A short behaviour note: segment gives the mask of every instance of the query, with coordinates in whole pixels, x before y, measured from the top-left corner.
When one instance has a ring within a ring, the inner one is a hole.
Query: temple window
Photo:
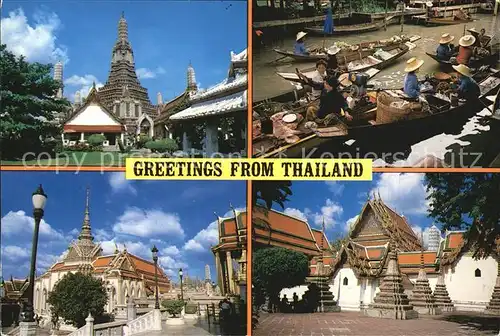
[[[343,285],[346,286],[348,285],[348,278],[346,277],[344,277],[343,281]]]
[[[135,107],[135,117],[139,117],[139,104],[136,104]]]
[[[131,116],[130,105],[130,104],[128,101],[126,104],[126,116]]]
[[[481,277],[481,270],[480,269],[476,269],[475,272],[475,277]]]

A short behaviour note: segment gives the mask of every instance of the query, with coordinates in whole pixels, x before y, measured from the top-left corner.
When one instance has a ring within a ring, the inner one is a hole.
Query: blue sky
[[[86,186],[90,186],[90,214],[92,230],[96,241],[100,242],[105,252],[114,252],[116,241],[121,250],[125,244],[128,251],[144,258],[151,258],[151,248],[154,243],[159,249],[160,263],[172,277],[172,281],[177,281],[177,271],[181,266],[189,276],[204,278],[204,265],[210,264],[212,279],[215,280],[215,265],[210,246],[217,244],[218,236],[214,212],[222,217],[230,211],[230,203],[237,209],[244,209],[246,200],[246,181],[240,181],[136,181],[124,180],[124,173],[88,173],[18,172],[1,172],[2,261],[4,277],[27,277],[29,270],[33,229],[31,194],[41,182],[48,198],[40,234],[37,267],[39,273],[51,266],[66,250],[71,240],[76,238],[81,227],[83,218]]]
[[[238,53],[247,47],[247,5],[245,1],[84,1],[18,1],[4,0],[2,12],[2,42],[15,52],[26,56],[28,60],[52,63],[60,59],[64,60],[65,96],[71,99],[76,91],[83,90],[84,97],[95,80],[98,86],[106,82],[110,65],[112,48],[117,38],[117,24],[123,10],[128,23],[129,37],[134,53],[136,69],[141,75],[141,84],[148,89],[151,100],[156,105],[156,92],[161,92],[165,101],[184,91],[186,84],[186,69],[190,61],[195,69],[197,81],[203,89],[216,84],[227,76],[231,51]]]
[[[323,217],[325,221],[327,234],[329,241],[346,235],[350,227],[355,221],[369,195],[379,194],[385,203],[398,213],[406,216],[410,224],[419,236],[424,229],[424,240],[426,240],[426,234],[425,230],[433,224],[433,220],[427,216],[428,205],[424,174],[408,173],[374,173],[372,182],[314,182],[296,181],[292,182],[292,190],[293,194],[285,204],[284,212],[290,215],[305,219],[310,223],[312,227],[321,228]],[[284,211],[278,206],[274,208],[279,211]]]

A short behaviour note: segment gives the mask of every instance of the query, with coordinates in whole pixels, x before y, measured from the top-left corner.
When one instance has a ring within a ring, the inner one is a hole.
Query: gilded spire
[[[192,66],[191,61],[187,69],[187,87],[188,91],[196,91],[197,89],[197,85],[196,81],[194,68]]]
[[[91,188],[87,187],[86,194],[86,200],[85,207],[84,218],[80,235],[79,235],[78,239],[81,240],[93,241],[94,237],[92,236],[91,229],[90,220],[89,207],[90,189]]]
[[[124,12],[122,11],[121,17],[119,21],[118,28],[118,39],[121,40],[128,40],[128,27],[127,22],[124,16]]]

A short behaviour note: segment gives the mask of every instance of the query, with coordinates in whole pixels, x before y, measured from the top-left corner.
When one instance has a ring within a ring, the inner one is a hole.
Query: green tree
[[[466,230],[465,239],[466,248],[472,251],[474,258],[486,258],[493,251],[500,253],[500,174],[468,173],[433,173],[426,174],[427,188],[429,193],[430,207],[429,214],[442,224],[442,230]]]
[[[288,197],[292,195],[291,185],[292,185],[291,181],[254,181],[252,185],[253,200],[253,204],[261,206],[271,210],[273,203],[277,204],[284,209],[284,203],[289,200]]]
[[[262,303],[265,296],[269,296],[271,304],[279,302],[279,293],[282,289],[304,284],[305,280],[309,273],[309,263],[308,258],[305,254],[295,251],[279,247],[271,247],[255,250],[253,254],[253,277],[252,282],[257,295],[256,299],[258,303]]]
[[[101,146],[106,139],[106,138],[104,135],[100,134],[93,134],[89,136],[87,140],[90,145],[95,146]]]
[[[51,306],[53,314],[62,318],[67,322],[79,328],[85,324],[85,319],[89,313],[96,319],[101,318],[104,313],[104,307],[107,302],[107,297],[106,290],[102,281],[91,276],[80,273],[69,273],[57,282],[53,290],[49,295],[48,302]]]
[[[178,148],[178,146],[175,140],[171,139],[159,139],[161,140],[148,141],[145,145],[145,147],[153,151],[153,152],[157,152],[161,153],[166,152],[171,153],[175,152]]]
[[[174,317],[175,317],[180,314],[181,314],[183,308],[185,304],[184,301],[180,300],[163,300],[161,304],[167,311],[169,313]]]
[[[47,65],[27,62],[23,56],[18,57],[7,50],[5,45],[0,45],[0,72],[2,77],[0,89],[0,99],[2,103],[0,130],[0,145],[2,149],[1,155],[3,159],[19,159],[26,152],[37,152],[46,151],[51,139],[59,137],[62,128],[54,121],[54,115],[67,112],[70,105],[66,99],[59,99],[55,96],[61,84],[51,77],[52,65]]]

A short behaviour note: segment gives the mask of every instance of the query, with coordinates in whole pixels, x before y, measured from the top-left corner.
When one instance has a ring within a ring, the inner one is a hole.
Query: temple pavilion
[[[145,260],[128,252],[125,246],[121,251],[117,246],[113,254],[103,255],[101,245],[95,242],[91,227],[89,206],[90,200],[88,188],[87,190],[83,221],[78,238],[69,245],[68,250],[64,257],[53,265],[35,280],[34,298],[35,312],[46,321],[50,321],[50,306],[47,301],[48,295],[52,290],[57,282],[66,274],[80,272],[91,274],[104,282],[108,295],[108,302],[105,308],[106,312],[117,314],[125,307],[127,298],[132,298],[137,302],[143,301],[147,302],[148,298],[153,297],[155,289],[155,267],[153,261]],[[159,294],[163,295],[171,290],[171,283],[162,268],[158,265],[158,286]]]
[[[489,311],[498,311],[490,307],[499,305],[495,301],[492,305],[492,294],[497,296],[500,291],[500,282],[495,288],[495,282],[499,276],[499,256],[495,253],[486,259],[474,260],[469,252],[464,249],[464,231],[448,231],[443,237],[439,236],[438,250],[433,251],[423,250],[421,241],[416,235],[407,219],[389,207],[379,197],[366,202],[340,250],[336,251],[329,245],[322,245],[324,231],[312,230],[307,221],[270,209],[267,214],[256,212],[253,217],[254,241],[254,249],[270,246],[278,246],[302,252],[310,258],[310,276],[316,275],[319,260],[329,277],[329,287],[342,310],[351,310],[358,311],[368,308],[379,291],[380,281],[385,275],[389,259],[390,243],[394,246],[405,292],[410,295],[423,270],[432,290],[447,291],[451,302],[457,310],[482,311],[489,305]],[[308,287],[303,285],[281,291],[289,297],[295,292],[301,297]]]
[[[182,131],[182,148],[184,152],[190,152],[194,149],[201,150],[205,156],[210,156],[216,153],[225,153],[244,152],[246,143],[247,87],[248,83],[247,68],[247,49],[238,54],[231,53],[231,60],[227,78],[218,84],[204,91],[196,91],[192,84],[194,80],[194,72],[192,72],[193,79],[188,71],[188,91],[191,94],[178,97],[173,101],[178,101],[188,96],[187,107],[167,117],[175,127],[180,127]],[[197,135],[193,132],[200,127],[203,131],[202,139],[196,139]],[[194,148],[195,144],[199,148]]]

